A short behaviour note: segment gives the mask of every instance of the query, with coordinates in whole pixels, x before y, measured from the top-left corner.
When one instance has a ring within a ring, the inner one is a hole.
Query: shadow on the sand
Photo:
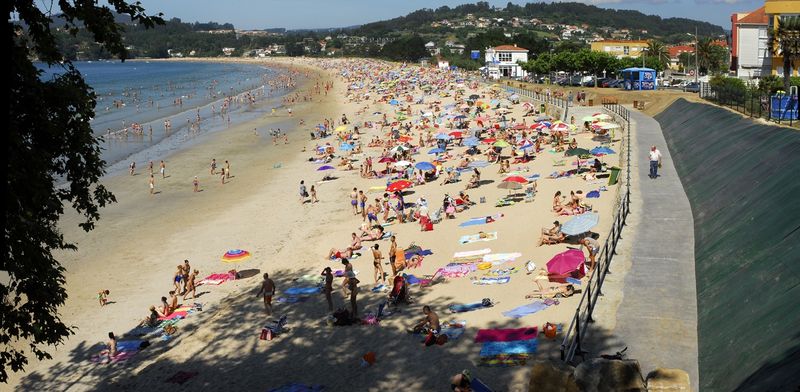
[[[199,373],[185,381],[186,388],[206,390],[269,390],[292,382],[324,385],[329,390],[394,390],[400,384],[403,390],[448,391],[450,377],[466,368],[496,390],[527,391],[528,367],[479,367],[480,345],[473,342],[477,328],[468,324],[464,335],[441,346],[425,347],[419,335],[405,333],[422,316],[421,305],[429,305],[444,320],[464,320],[464,314],[449,314],[446,307],[457,302],[481,299],[480,290],[470,291],[458,300],[441,294],[437,289],[450,283],[445,282],[429,287],[412,286],[410,291],[415,303],[388,308],[394,311],[377,325],[329,326],[326,322],[327,306],[323,295],[317,293],[306,300],[289,303],[277,301],[286,289],[304,285],[293,280],[304,274],[317,275],[320,271],[307,269],[293,272],[284,270],[270,271],[277,288],[272,317],[266,315],[262,301],[252,295],[260,282],[254,280],[216,304],[208,304],[203,311],[191,314],[177,324],[177,332],[171,340],[151,339],[151,345],[127,361],[104,365],[92,363],[89,358],[103,348],[93,342],[82,342],[69,353],[69,360],[54,364],[45,371],[28,374],[21,382],[21,390],[66,390],[73,388],[89,391],[130,390],[165,390],[175,387],[166,381],[179,372]],[[371,270],[362,269],[360,276],[362,290],[358,297],[359,314],[377,311],[378,305],[386,300],[387,292],[373,293]],[[611,339],[606,331],[591,329],[591,337],[582,348],[592,352],[591,357],[618,349],[621,343]],[[557,360],[560,356],[560,339],[549,340],[540,335],[538,353],[531,358]],[[289,331],[268,340],[258,339],[263,325],[287,315]],[[490,323],[490,327],[507,328],[530,327],[529,322],[502,317]],[[341,278],[335,278],[333,295],[335,308],[347,306],[340,290]],[[377,361],[372,367],[360,368],[362,356],[369,351],[376,352]]]

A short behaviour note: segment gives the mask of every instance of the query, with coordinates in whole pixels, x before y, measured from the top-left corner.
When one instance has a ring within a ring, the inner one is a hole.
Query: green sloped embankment
[[[714,106],[688,102],[681,98],[655,117],[660,124],[692,208],[694,220],[698,316],[700,391],[727,391],[736,390],[771,391],[795,390],[800,384],[800,250],[800,132],[776,126],[761,124]]]

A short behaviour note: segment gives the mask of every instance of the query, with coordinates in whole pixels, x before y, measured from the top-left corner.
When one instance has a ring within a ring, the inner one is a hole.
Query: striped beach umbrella
[[[250,257],[252,255],[248,251],[240,249],[233,249],[235,250],[230,250],[225,253],[222,257],[222,261],[228,263],[233,263],[242,261]]]

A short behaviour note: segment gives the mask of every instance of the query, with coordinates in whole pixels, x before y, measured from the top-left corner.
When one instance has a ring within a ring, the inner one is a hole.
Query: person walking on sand
[[[327,303],[329,312],[332,313],[334,308],[333,307],[332,293],[333,289],[332,287],[333,277],[332,271],[330,267],[326,267],[323,271],[322,275],[324,276],[324,281],[325,281],[323,290]]]
[[[392,278],[396,277],[397,273],[396,266],[395,266],[397,247],[396,236],[392,235],[391,238],[390,248],[389,253],[389,259],[390,265],[392,272]]]
[[[263,295],[264,304],[267,315],[272,315],[272,297],[274,296],[276,289],[275,285],[272,279],[270,279],[268,273],[264,273],[263,276],[264,280],[258,293],[257,292],[257,297]]]
[[[153,195],[155,191],[154,190],[155,182],[153,174],[151,174],[149,180],[149,182],[150,194]]]
[[[216,173],[216,168],[217,164],[215,159],[213,157],[210,166],[210,173],[211,175],[215,175]]]
[[[175,274],[174,272],[173,280],[174,286],[176,291],[181,291],[182,287],[183,273],[183,266],[179,264],[176,268],[177,268]]]
[[[353,209],[354,213],[354,215],[358,215],[359,214],[358,205],[358,192],[357,188],[354,187],[352,192],[350,193],[351,205]]]
[[[225,178],[228,179],[230,178],[230,164],[228,160],[225,160],[225,169],[224,167],[225,174]]]
[[[307,191],[307,189],[304,183],[304,180],[301,180],[300,183],[299,190],[300,200],[301,204],[304,204],[309,195]]]
[[[160,162],[160,172],[162,176],[162,179],[165,179],[165,172],[166,166],[164,161],[162,159]]]
[[[223,166],[223,168],[221,168],[220,174],[221,184],[223,185],[225,184],[226,174],[226,170]]]
[[[316,190],[314,185],[312,185],[310,189],[311,203],[316,203],[319,201],[317,197]]]
[[[134,176],[135,174],[135,169],[136,165],[134,160],[133,162],[130,163],[129,168],[129,172],[131,176]]]
[[[188,279],[191,271],[191,267],[189,262],[188,259],[185,259],[184,262],[182,270],[183,270],[182,289],[179,293],[185,293],[188,286]]]
[[[662,156],[659,150],[658,150],[654,144],[649,151],[649,176],[652,180],[658,177],[658,170],[661,166],[661,162]]]
[[[378,285],[378,281],[382,280],[385,285],[386,283],[385,273],[382,266],[383,256],[379,249],[379,244],[374,244],[372,252],[374,260],[373,262],[374,270],[374,277],[376,286]]]
[[[152,176],[154,174],[153,169],[154,171],[153,162],[154,161],[149,161],[148,167],[149,171],[149,174]]]
[[[191,292],[191,296],[193,303],[196,295],[196,278],[200,272],[196,269],[192,273],[186,280],[186,289],[183,298],[184,302],[188,299],[186,298]]]
[[[197,176],[195,176],[193,182],[193,192],[197,193],[198,191],[199,193],[199,181]]]

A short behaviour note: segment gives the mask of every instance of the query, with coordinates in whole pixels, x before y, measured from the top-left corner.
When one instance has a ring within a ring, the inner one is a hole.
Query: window
[[[630,47],[628,46],[624,46],[623,49],[623,53],[626,55],[630,54]]]
[[[498,54],[498,60],[502,62],[511,62],[512,60],[512,54],[510,53],[505,52],[501,52],[499,53]]]

